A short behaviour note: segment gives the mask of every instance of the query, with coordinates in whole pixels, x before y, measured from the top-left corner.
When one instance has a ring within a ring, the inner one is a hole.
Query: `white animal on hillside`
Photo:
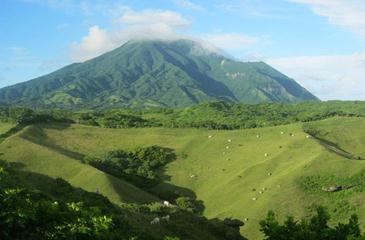
[[[228,139],[228,142],[232,142],[232,140],[230,139]]]
[[[197,175],[193,174],[189,177],[193,178],[196,177],[196,176]]]
[[[160,218],[157,217],[153,219],[150,223],[152,225],[159,224],[160,222]]]
[[[309,134],[308,136],[307,134],[306,138],[310,138]]]
[[[229,149],[229,146],[226,146],[226,149]]]
[[[261,137],[259,136],[261,135],[256,135],[257,138]]]
[[[269,156],[268,155],[268,153],[265,153],[265,157]]]
[[[163,205],[167,207],[171,206],[170,205],[169,201],[163,201]]]
[[[212,138],[214,136],[210,135],[209,134],[208,138]]]
[[[254,201],[256,201],[258,199],[255,197],[251,199]]]
[[[281,135],[285,134],[283,133],[285,132],[281,131]]]
[[[170,219],[170,216],[168,215],[165,216],[160,219],[167,221],[171,220]]]

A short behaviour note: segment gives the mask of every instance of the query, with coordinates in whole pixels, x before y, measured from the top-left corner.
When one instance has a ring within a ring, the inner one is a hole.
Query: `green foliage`
[[[204,207],[201,201],[195,200],[188,197],[178,197],[175,201],[176,205],[181,209],[186,211],[194,213],[201,214],[204,209]]]
[[[181,109],[161,109],[139,110],[125,109],[96,111],[87,113],[88,120],[84,120],[79,117],[79,122],[85,124],[116,128],[135,127],[153,127],[160,126],[178,128],[176,127],[184,128],[191,127],[195,128],[224,129],[228,130],[232,129],[251,128],[266,127],[301,122],[309,122],[329,118],[335,116],[365,116],[365,103],[361,102],[352,102],[330,101],[328,102],[308,102],[296,104],[289,104],[267,103],[253,105],[245,104],[237,104],[225,102],[217,102],[203,103],[192,107]],[[309,125],[305,125],[305,130],[309,132],[315,129]]]
[[[175,152],[171,149],[158,146],[151,146],[149,147],[139,147],[132,151],[117,150],[106,153],[103,158],[99,158],[88,156],[84,158],[83,162],[91,165],[105,172],[120,178],[124,178],[141,187],[150,187],[159,181],[156,171],[160,168],[176,158]]]
[[[138,127],[142,127],[149,126],[148,121],[143,119],[143,118],[136,116],[123,114],[118,112],[108,114],[100,120],[100,126],[106,127],[109,128],[119,128]]]
[[[225,224],[221,221],[217,221],[213,224],[210,220],[176,208],[167,208],[158,203],[148,205],[128,204],[124,203],[117,207],[100,195],[76,189],[62,179],[48,180],[53,189],[42,188],[42,190],[25,188],[17,175],[25,173],[11,167],[4,168],[9,164],[0,161],[0,204],[1,208],[0,217],[0,239],[8,240],[13,239],[27,240],[38,239],[71,239],[76,240],[81,239],[114,240],[167,240],[194,239],[198,236],[205,239],[220,240],[229,240],[224,233],[233,231],[238,240],[244,239],[239,233],[239,227]],[[171,220],[163,220],[157,225],[151,225],[150,221],[157,216],[162,217],[167,215],[171,216]]]
[[[0,238],[3,239],[100,239],[115,239],[120,235],[119,239],[126,239],[127,235],[117,231],[114,226],[115,222],[112,216],[105,215],[96,207],[87,207],[81,202],[65,202],[53,201],[42,194],[18,187],[12,183],[6,171],[1,166],[0,171],[0,204],[2,209],[0,215]]]
[[[0,108],[0,120],[9,121],[25,124],[54,121],[65,122],[76,122],[82,124],[112,128],[148,127],[191,128],[226,129],[226,130],[246,128],[253,128],[273,126],[301,122],[309,122],[329,118],[335,116],[365,116],[365,102],[343,102],[339,101],[319,102],[309,102],[294,104],[265,103],[252,105],[248,104],[239,104],[224,102],[215,102],[203,103],[192,107],[181,109],[157,109],[155,108],[147,110],[125,109],[95,111],[73,112],[62,110],[32,110],[24,108],[10,107]],[[311,124],[304,124],[304,130],[312,135],[322,135],[326,132],[315,132],[319,129]]]
[[[274,212],[270,211],[265,220],[260,221],[261,230],[264,234],[266,240],[286,240],[290,239],[297,240],[315,240],[319,239],[326,240],[361,239],[365,239],[361,233],[358,221],[358,217],[355,215],[351,216],[347,224],[340,223],[332,228],[328,223],[330,217],[327,211],[322,207],[318,207],[316,210],[316,215],[312,216],[309,220],[302,219],[301,221],[295,221],[293,217],[287,217],[283,224],[280,224]]]

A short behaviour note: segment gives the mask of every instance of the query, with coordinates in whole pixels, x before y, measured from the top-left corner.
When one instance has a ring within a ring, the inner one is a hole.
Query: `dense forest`
[[[298,122],[305,122],[324,119],[335,116],[365,116],[365,102],[357,101],[338,101],[318,102],[314,101],[295,104],[265,103],[252,105],[222,102],[210,102],[204,103],[191,107],[179,109],[162,109],[158,108],[148,109],[118,109],[96,110],[69,111],[57,109],[50,110],[36,109],[30,109],[19,107],[6,107],[0,108],[0,120],[5,121],[11,121],[20,124],[26,124],[36,122],[56,121],[76,123],[111,128],[145,127],[194,128],[223,129],[227,130],[231,129],[252,128],[272,126],[287,124]]]

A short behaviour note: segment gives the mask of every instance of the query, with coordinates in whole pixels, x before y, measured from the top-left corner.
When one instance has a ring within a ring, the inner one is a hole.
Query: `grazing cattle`
[[[307,139],[311,137],[309,136],[308,134],[306,137]]]
[[[170,219],[170,216],[168,215],[165,216],[160,219],[167,221],[171,220]]]
[[[285,134],[283,133],[285,132],[281,131],[281,135]]]
[[[197,176],[195,174],[191,174],[190,178],[195,178]]]
[[[265,191],[267,189],[264,187],[263,186],[262,191]]]
[[[258,134],[255,136],[258,138],[261,136]]]
[[[267,153],[264,154],[266,158],[268,155],[268,153]]]
[[[229,149],[229,146],[226,146],[226,149]]]
[[[270,172],[266,175],[271,176],[273,174]]]
[[[263,194],[263,192],[261,191],[259,191],[259,194]]]
[[[248,218],[244,218],[244,221],[248,222],[246,221],[250,220]]]
[[[163,205],[167,207],[171,206],[170,205],[169,201],[163,201]]]
[[[160,218],[157,217],[153,219],[150,223],[152,225],[159,224],[160,222]]]
[[[258,199],[255,197],[253,197],[252,200],[255,201]]]
[[[228,142],[232,142],[232,140],[230,139],[227,140]]]
[[[208,138],[212,138],[214,136],[210,135],[209,134]]]

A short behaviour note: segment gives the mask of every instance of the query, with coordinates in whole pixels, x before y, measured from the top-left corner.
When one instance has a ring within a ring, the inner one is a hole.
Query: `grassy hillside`
[[[94,192],[98,189],[101,194],[106,196],[111,200],[115,202],[123,201],[128,202],[146,203],[156,201],[157,198],[143,191],[124,181],[104,173],[88,165],[83,164],[79,161],[82,157],[82,154],[65,149],[59,146],[47,137],[42,128],[37,126],[29,126],[24,129],[15,135],[5,140],[0,146],[0,152],[4,153],[2,158],[12,162],[19,162],[19,167],[25,170],[43,174],[53,177],[53,178],[60,177],[68,181],[74,186],[83,188],[88,191]],[[62,130],[59,125],[55,125],[58,131]],[[67,138],[63,140],[67,142]]]
[[[205,208],[204,214],[208,217],[231,217],[243,219],[249,218],[242,230],[243,234],[253,240],[261,235],[258,230],[258,221],[263,219],[269,209],[272,209],[284,217],[287,213],[305,217],[316,204],[327,205],[336,220],[346,219],[352,213],[358,213],[363,226],[365,226],[365,209],[362,205],[364,196],[361,171],[364,167],[364,162],[348,159],[328,150],[313,138],[307,138],[300,124],[247,130],[219,131],[200,129],[174,129],[152,128],[124,129],[106,129],[73,124],[41,124],[28,127],[0,144],[0,152],[4,153],[3,158],[21,163],[25,169],[54,177],[59,176],[67,180],[72,184],[93,192],[98,187],[102,194],[114,201],[127,201],[146,202],[156,200],[153,196],[133,187],[127,183],[103,173],[78,161],[85,155],[102,155],[109,150],[120,149],[132,149],[137,146],[158,145],[175,149],[178,156],[177,160],[169,164],[161,174],[165,182],[155,187],[154,191],[159,194],[172,191],[194,196],[203,201]],[[320,127],[328,128],[341,126],[355,130],[340,131],[347,137],[361,136],[361,131],[355,131],[356,126],[365,125],[365,118],[333,118],[315,123]],[[352,188],[336,192],[326,192],[321,189],[335,184],[354,185]]]
[[[15,124],[6,122],[0,122],[0,136],[8,131],[15,126]]]
[[[361,118],[333,118],[318,122],[312,122],[305,125],[310,128],[315,137],[329,142],[333,144],[339,148],[354,155],[354,157],[359,157],[364,160],[365,156],[365,121]],[[342,124],[337,124],[340,122]]]

